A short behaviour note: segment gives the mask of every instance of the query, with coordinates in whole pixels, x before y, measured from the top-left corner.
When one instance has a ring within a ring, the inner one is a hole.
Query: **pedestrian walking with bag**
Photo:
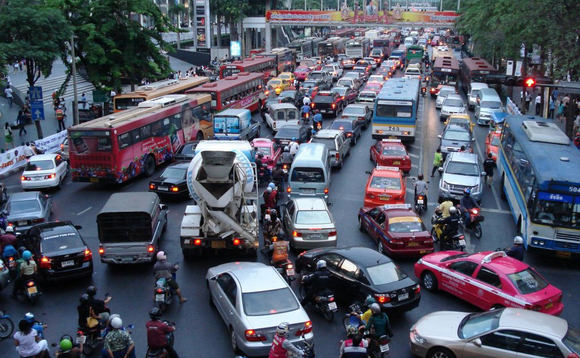
[[[440,149],[438,148],[434,156],[433,166],[432,170],[431,177],[434,177],[435,172],[443,165],[443,157]]]
[[[27,118],[23,111],[21,111],[23,110],[19,111],[17,118],[17,122],[19,126],[19,136],[22,136],[24,131],[25,136],[27,133],[25,126]]]
[[[5,125],[5,148],[6,150],[10,149],[8,147],[10,144],[12,148],[15,148],[14,144],[13,133],[13,132],[8,122],[6,122]]]

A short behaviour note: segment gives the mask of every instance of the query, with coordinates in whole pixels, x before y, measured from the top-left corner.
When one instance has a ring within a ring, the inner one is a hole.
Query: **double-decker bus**
[[[230,108],[237,109],[248,109],[253,112],[258,110],[261,106],[266,97],[264,93],[264,75],[261,73],[254,73],[242,72],[232,76],[218,80],[214,82],[205,84],[189,91],[186,93],[203,94],[207,94],[211,95],[211,106],[216,113]]]
[[[381,48],[384,56],[384,58],[388,58],[390,55],[394,47],[394,42],[390,36],[381,36],[379,37],[374,39],[372,43],[372,45],[373,49],[377,48]]]
[[[517,226],[517,230],[524,239],[524,247],[556,251],[558,257],[570,257],[572,253],[580,253],[580,158],[578,150],[564,133],[551,121],[544,118],[519,115],[510,115],[505,118],[497,161],[500,176],[501,196],[507,200]]]
[[[465,93],[469,94],[471,90],[471,82],[486,82],[486,76],[492,74],[497,74],[497,70],[490,64],[484,59],[476,57],[471,58],[467,58],[463,59],[461,66],[461,85]]]
[[[407,61],[409,61],[413,59],[417,59],[422,60],[425,51],[423,47],[419,45],[411,45],[406,48],[406,57]]]
[[[417,115],[417,111],[419,99],[420,80],[411,78],[393,78],[386,82],[376,98],[372,121],[372,139],[396,138],[400,139],[404,142],[414,142],[415,138]]]
[[[349,57],[351,57],[357,60],[369,55],[370,51],[371,44],[369,39],[362,37],[358,37],[350,40],[347,40],[345,48],[345,54]]]
[[[458,60],[453,56],[445,56],[443,57],[437,57],[434,62],[432,69],[431,77],[430,82],[430,93],[434,95],[437,91],[437,88],[439,84],[454,86],[457,90],[460,72],[460,65]]]
[[[329,36],[332,37],[349,38],[353,38],[355,35],[355,29],[343,28],[342,29],[338,29],[330,32]]]
[[[256,56],[252,58],[247,58],[241,61],[235,61],[221,66],[219,72],[219,78],[222,79],[242,72],[263,73],[265,78],[276,77],[277,75],[276,61],[273,57]]]
[[[141,174],[149,176],[153,174],[157,165],[171,160],[178,149],[187,141],[213,138],[213,129],[211,105],[211,96],[202,94],[181,95],[169,95],[140,103],[138,107],[110,116],[103,117],[68,128],[70,164],[73,182],[121,183]]]
[[[285,48],[273,48],[269,53],[265,52],[261,54],[261,56],[274,58],[276,60],[276,64],[277,74],[284,72],[293,72],[296,67],[297,59],[297,53],[295,49]]]
[[[347,40],[346,38],[335,37],[331,37],[324,41],[318,43],[318,56],[324,57],[329,56],[333,57],[337,55],[345,52],[345,47]]]
[[[118,112],[137,107],[139,103],[157,98],[171,94],[183,94],[188,90],[210,81],[208,77],[189,77],[185,78],[168,80],[161,81],[138,87],[136,91],[118,95],[113,98],[113,111]]]

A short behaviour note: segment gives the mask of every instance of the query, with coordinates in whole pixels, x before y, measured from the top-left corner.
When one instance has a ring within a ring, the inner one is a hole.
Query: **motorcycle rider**
[[[104,323],[108,321],[110,317],[110,310],[105,306],[110,302],[112,297],[108,296],[103,300],[95,298],[98,289],[94,286],[88,286],[86,293],[88,296],[88,304],[90,308],[92,308],[94,314],[100,323]]]
[[[267,211],[267,215],[265,215],[265,219],[266,219],[264,227],[264,232],[267,236],[267,237],[271,239],[271,237],[280,235],[282,228],[282,224],[280,218],[278,217],[276,209],[272,208]]]
[[[171,289],[175,291],[181,303],[187,302],[187,298],[183,297],[179,286],[172,274],[178,270],[178,265],[167,262],[167,257],[164,251],[159,251],[157,254],[157,261],[154,266],[154,276],[156,281],[162,278],[164,278]]]
[[[284,183],[286,179],[286,174],[285,174],[283,169],[282,168],[282,163],[280,162],[276,164],[275,168],[272,173],[272,178],[276,186],[280,187],[283,192],[284,189]]]
[[[454,206],[453,202],[451,200],[447,200],[443,202],[435,209],[442,212],[441,213],[442,218],[446,218],[450,216],[449,209]]]
[[[6,246],[11,245],[14,247],[17,247],[17,239],[15,235],[14,234],[14,227],[12,226],[7,226],[5,231],[7,232],[1,236],[0,237],[0,256],[2,256],[5,248]]]
[[[323,290],[328,288],[330,279],[330,274],[327,268],[327,264],[325,260],[319,260],[316,265],[317,271],[310,275],[304,277],[302,283],[307,286],[307,290],[304,296],[301,301],[302,306],[304,306],[311,301],[312,301],[315,295]]]
[[[32,328],[36,330],[38,334],[38,335],[41,339],[45,339],[43,332],[44,328],[47,328],[47,325],[43,324],[40,322],[36,321],[34,314],[30,312],[29,312],[25,314],[24,319],[28,321],[32,326]]]
[[[291,164],[293,160],[293,156],[290,152],[290,148],[289,145],[284,147],[284,150],[280,159],[280,162],[283,164],[288,164],[288,168],[286,169],[290,169],[290,164]]]
[[[323,117],[319,110],[315,110],[315,113],[313,117],[313,123],[315,131],[318,132],[318,128],[317,124],[320,124],[320,128],[322,128]]]
[[[342,342],[340,349],[340,358],[347,358],[349,357],[354,358],[365,358],[369,357],[366,354],[368,346],[368,340],[363,340],[358,328],[350,324],[347,328],[347,339]],[[364,352],[364,355],[359,354]]]
[[[17,293],[22,289],[27,280],[33,280],[37,283],[37,271],[38,269],[30,251],[27,250],[22,253],[22,257],[23,261],[19,265],[19,274],[14,282],[13,291],[11,297],[16,298]]]
[[[77,306],[78,318],[78,323],[79,329],[83,331],[87,330],[87,317],[92,316],[91,313],[91,307],[89,304],[89,295],[85,293],[85,294],[81,295],[79,299],[79,303],[81,303]]]
[[[165,349],[168,353],[170,358],[179,358],[177,353],[168,341],[168,334],[175,331],[175,327],[169,325],[159,320],[162,318],[162,312],[159,308],[155,307],[149,311],[150,321],[146,323],[147,335],[147,343],[150,350]]]
[[[464,189],[463,194],[465,195],[461,198],[460,202],[460,206],[462,211],[463,217],[463,222],[465,226],[469,223],[470,217],[469,211],[474,208],[480,208],[476,201],[473,197],[470,196],[472,190],[468,189]]]
[[[104,340],[104,347],[102,350],[102,358],[136,358],[134,343],[128,331],[122,329],[123,323],[120,317],[114,317],[111,321],[112,330],[107,334]]]
[[[417,205],[417,199],[420,194],[424,197],[424,206],[427,207],[427,198],[428,186],[427,182],[424,181],[424,177],[423,173],[418,175],[418,179],[414,184],[414,193],[415,191],[414,201],[415,205]]]
[[[298,348],[291,343],[288,339],[290,330],[289,329],[289,323],[285,322],[280,323],[276,329],[276,334],[273,338],[272,346],[271,347],[268,358],[283,358],[295,356],[300,357],[304,356],[304,353]]]
[[[441,248],[448,247],[452,237],[458,234],[459,228],[460,217],[456,208],[452,206],[449,210],[450,216],[446,218],[441,217],[435,222],[441,225],[445,225],[441,237]]]
[[[511,257],[523,262],[525,253],[525,250],[523,246],[523,238],[520,236],[516,236],[513,241],[513,245],[510,249],[506,251],[507,256]]]
[[[311,102],[311,99],[309,98],[309,94],[306,94],[304,98],[303,99],[303,105],[305,105],[310,106]]]
[[[293,137],[288,145],[290,154],[291,154],[293,158],[297,152],[299,148],[299,143],[297,142],[297,138]]]
[[[72,341],[69,337],[61,339],[59,346],[60,349],[55,353],[55,357],[66,358],[81,358],[82,348],[74,346]]]
[[[379,338],[384,335],[388,335],[391,339],[394,335],[391,328],[388,316],[382,312],[380,307],[378,303],[374,303],[370,307],[372,314],[365,328],[371,333],[371,339],[377,342]]]
[[[301,109],[301,114],[304,121],[304,122],[308,122],[307,115],[308,115],[312,112],[311,111],[310,105],[308,105],[304,104]]]
[[[260,109],[260,115],[263,121],[266,122],[266,113],[268,113],[268,107],[263,105],[262,105]]]

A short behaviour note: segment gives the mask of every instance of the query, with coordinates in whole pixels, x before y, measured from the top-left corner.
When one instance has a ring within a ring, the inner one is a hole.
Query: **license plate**
[[[211,244],[211,248],[221,249],[225,249],[226,247],[226,242],[224,241],[212,241]]]
[[[393,165],[399,165],[402,163],[399,161],[393,161]]]
[[[331,302],[329,303],[328,304],[328,308],[331,310],[337,310],[337,306],[336,302]]]
[[[70,261],[65,261],[61,262],[61,267],[66,267],[75,265],[74,264],[74,260],[68,260]]]
[[[570,252],[566,252],[558,251],[556,254],[557,257],[562,258],[569,258],[571,257],[571,253]]]
[[[546,310],[551,309],[553,307],[553,303],[548,303],[550,304],[546,304],[544,307]]]
[[[424,205],[424,200],[423,199],[419,199],[418,198],[417,203],[422,205],[423,203]]]
[[[21,226],[25,226],[27,225],[27,221],[18,221],[18,225]]]
[[[37,292],[37,290],[36,286],[31,287],[27,288],[28,295],[29,294],[36,294]]]
[[[42,179],[41,177],[33,177],[34,182],[35,181],[38,181]]]
[[[301,188],[300,193],[307,194],[313,194],[315,193],[315,189],[302,189]]]
[[[97,178],[91,177],[90,180],[90,182],[97,183],[99,182],[99,178]]]
[[[155,300],[159,302],[163,302],[165,299],[165,295],[163,294],[156,294],[156,296]]]
[[[311,239],[317,240],[322,238],[322,235],[320,234],[310,234],[309,237]]]
[[[327,113],[327,110],[320,110],[321,113]]]
[[[390,200],[391,197],[390,196],[386,196],[382,195],[378,197],[380,198],[379,199],[384,201],[389,200]]]
[[[381,353],[388,352],[390,350],[389,345],[390,344],[386,344],[384,345],[380,345],[380,349]]]
[[[78,336],[76,339],[76,343],[79,344],[84,344],[86,341],[86,336],[82,335],[83,336]]]
[[[295,273],[294,269],[287,269],[286,272],[287,276],[294,276],[295,274]]]
[[[168,187],[160,187],[162,186],[158,187],[158,190],[163,191],[168,191]]]
[[[409,242],[407,246],[410,247],[420,246],[419,245],[419,243],[415,242]]]
[[[400,301],[405,300],[409,298],[409,293],[404,293],[399,295],[398,296],[398,300]]]
[[[464,239],[460,239],[462,240],[459,240],[459,245],[462,246],[466,246],[466,241]]]

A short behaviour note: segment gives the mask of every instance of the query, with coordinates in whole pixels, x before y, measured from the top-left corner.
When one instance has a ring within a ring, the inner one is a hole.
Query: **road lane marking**
[[[415,158],[420,158],[420,156],[416,154],[410,153],[408,153],[409,156]]]
[[[92,207],[88,207],[88,208],[78,213],[77,212],[77,216],[79,216],[87,212],[92,209]]]
[[[134,182],[131,183],[122,188],[121,190],[124,190],[134,185]]]

